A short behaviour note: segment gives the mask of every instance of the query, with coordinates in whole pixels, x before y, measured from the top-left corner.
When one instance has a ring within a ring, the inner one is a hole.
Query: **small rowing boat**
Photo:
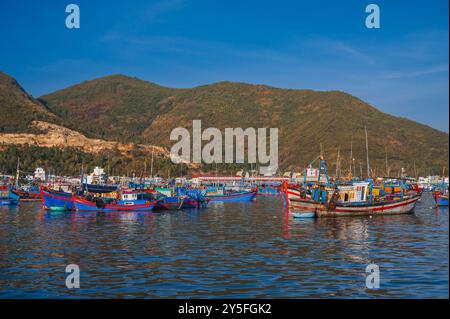
[[[292,215],[295,218],[312,218],[316,217],[316,213],[313,211],[307,212],[309,211],[304,211],[306,212],[293,212]]]

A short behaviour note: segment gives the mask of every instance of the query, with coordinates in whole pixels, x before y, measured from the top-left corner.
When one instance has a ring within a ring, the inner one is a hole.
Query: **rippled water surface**
[[[104,298],[231,297],[260,298],[371,297],[383,298],[400,297],[429,298],[448,298],[449,278],[448,249],[448,208],[432,208],[433,202],[430,194],[425,194],[417,205],[414,214],[368,218],[328,218],[295,220],[287,215],[279,198],[258,197],[255,203],[217,203],[204,210],[188,210],[177,212],[143,213],[49,213],[40,209],[40,203],[21,203],[18,208],[0,207],[0,298],[58,298],[75,297]],[[372,262],[380,267],[380,289],[367,291],[365,268]],[[65,267],[69,264],[78,264],[81,273],[79,289],[67,289]]]

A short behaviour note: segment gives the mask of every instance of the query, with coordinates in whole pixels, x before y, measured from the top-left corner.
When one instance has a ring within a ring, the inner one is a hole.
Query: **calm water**
[[[259,297],[263,298],[368,297],[389,298],[393,297],[448,298],[449,279],[448,248],[449,225],[448,208],[434,209],[431,196],[425,194],[417,205],[415,214],[369,218],[325,218],[313,220],[294,220],[286,216],[280,199],[259,197],[255,203],[229,203],[212,205],[204,210],[188,210],[179,212],[106,214],[84,213],[48,213],[41,210],[39,203],[22,203],[19,208],[0,207],[0,298],[116,297],[146,298],[183,297]],[[365,284],[365,268],[370,263],[376,263],[380,268],[381,281],[379,290],[367,290]],[[65,267],[69,264],[78,264],[81,272],[81,288],[69,290],[65,285]]]

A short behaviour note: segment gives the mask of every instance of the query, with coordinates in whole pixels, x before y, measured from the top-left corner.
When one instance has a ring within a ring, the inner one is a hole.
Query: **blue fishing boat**
[[[10,186],[6,185],[0,185],[0,206],[11,205],[17,205],[19,202],[19,195],[18,195],[13,192],[12,191]]]
[[[25,185],[15,189],[12,191],[16,194],[19,195],[20,199],[26,201],[37,201],[41,200],[40,190],[38,186],[36,185]]]
[[[177,210],[181,209],[183,204],[184,198],[179,196],[166,196],[162,195],[162,196],[157,197],[155,205],[154,210]]]
[[[205,198],[204,193],[205,195],[205,192],[201,190],[197,189],[191,189],[183,187],[179,187],[174,190],[177,194],[177,195],[183,198],[182,208],[204,208],[208,205],[209,199]]]
[[[445,177],[443,174],[442,178],[442,182],[440,186],[441,187],[436,188],[433,194],[433,196],[435,200],[436,206],[449,206],[449,188],[448,184],[445,183]]]
[[[129,212],[146,211],[151,211],[154,207],[156,203],[151,194],[144,192],[127,192],[121,194],[121,198],[118,200],[96,197],[97,198],[72,196],[72,201],[76,211],[92,211],[115,212],[121,212],[125,211]]]
[[[438,206],[449,206],[449,198],[448,194],[446,195],[439,193],[435,193],[434,196],[435,202],[437,207]]]
[[[257,190],[251,190],[233,191],[225,190],[223,189],[222,191],[218,190],[214,193],[210,192],[205,193],[205,198],[212,202],[220,202],[241,201],[253,201],[255,198],[257,194]]]
[[[67,211],[68,210],[73,210],[74,206],[72,200],[72,193],[69,193],[61,191],[56,191],[54,190],[41,188],[40,195],[41,193],[42,204],[45,209],[51,209],[51,207],[65,207]]]

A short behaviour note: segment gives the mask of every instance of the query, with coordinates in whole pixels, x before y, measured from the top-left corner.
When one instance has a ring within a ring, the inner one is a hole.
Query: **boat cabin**
[[[125,201],[129,201],[146,200],[150,200],[152,199],[152,195],[150,193],[142,192],[132,192],[128,193],[122,193],[120,197],[120,200]]]
[[[368,192],[369,184],[368,182],[360,182],[350,185],[338,186],[339,193],[339,197],[338,202],[343,204],[347,203],[351,203],[366,202],[367,200],[367,196]]]

